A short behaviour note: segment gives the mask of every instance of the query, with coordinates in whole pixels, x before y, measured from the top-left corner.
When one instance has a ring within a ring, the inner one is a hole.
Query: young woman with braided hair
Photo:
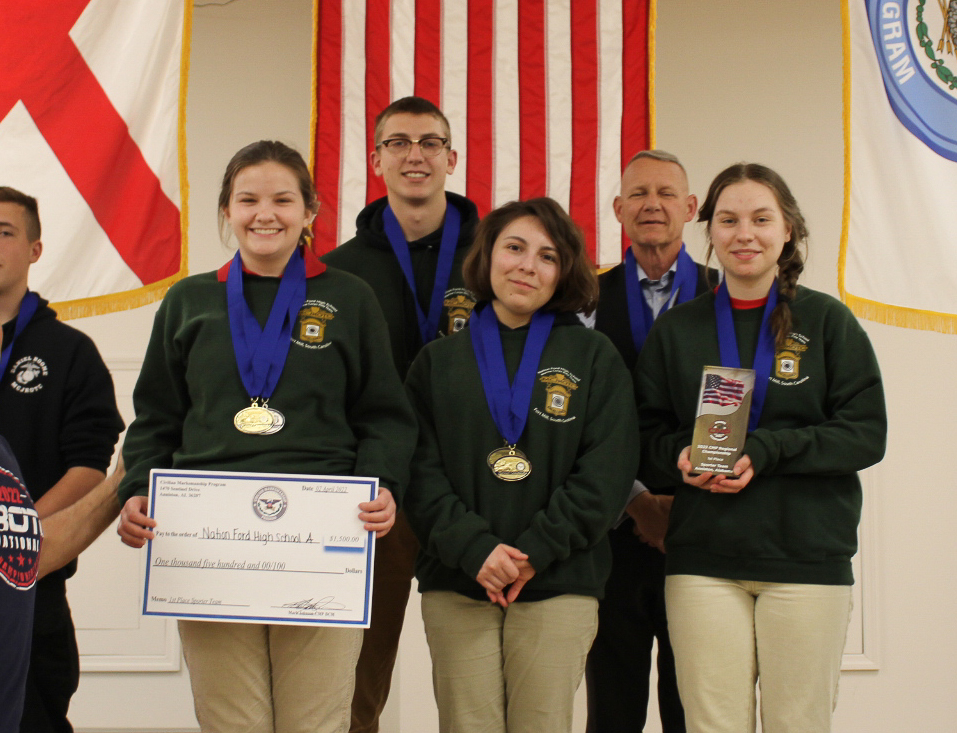
[[[852,563],[863,495],[856,472],[881,460],[886,441],[886,416],[880,373],[868,338],[848,308],[830,296],[797,285],[808,231],[795,199],[779,175],[760,164],[737,164],[718,174],[698,215],[725,276],[719,288],[663,315],[651,331],[635,370],[642,439],[641,479],[653,485],[677,486],[667,539],[666,594],[670,632],[688,730],[737,733],[755,730],[757,682],[760,676],[762,725],[765,733],[829,731],[851,603]],[[727,366],[753,367],[757,373],[752,415],[743,455],[731,475],[693,474],[689,456],[703,366],[722,364],[722,353]]]

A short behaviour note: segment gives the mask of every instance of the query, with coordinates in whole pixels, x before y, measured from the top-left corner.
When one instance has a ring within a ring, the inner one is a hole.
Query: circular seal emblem
[[[721,442],[727,439],[731,433],[731,429],[727,422],[723,420],[715,420],[709,428],[709,437],[716,442]]]
[[[276,486],[267,486],[258,490],[254,496],[252,504],[255,514],[265,521],[273,521],[279,518],[286,510],[288,505],[288,501],[284,492]]]
[[[957,0],[867,0],[867,12],[870,32],[890,106],[902,125],[936,153],[957,163],[957,137],[954,133],[954,120],[957,115]]]

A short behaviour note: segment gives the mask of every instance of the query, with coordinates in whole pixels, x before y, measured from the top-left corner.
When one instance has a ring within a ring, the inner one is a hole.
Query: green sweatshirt
[[[874,352],[863,329],[848,309],[833,297],[801,287],[792,303],[793,329],[785,346],[776,350],[765,403],[758,426],[747,438],[744,452],[752,458],[755,476],[738,494],[716,494],[684,484],[676,467],[677,456],[691,441],[703,366],[720,364],[713,293],[707,293],[657,319],[636,365],[635,381],[642,432],[642,465],[638,476],[650,486],[675,486],[676,492],[667,539],[667,574],[690,574],[756,581],[826,584],[852,584],[851,559],[856,552],[862,498],[861,485],[856,472],[881,461],[886,443],[886,413],[881,379]],[[752,367],[763,307],[733,312],[742,367]]]
[[[374,476],[400,500],[416,438],[414,417],[392,364],[384,321],[371,289],[356,277],[340,271],[329,270],[308,279],[307,299],[299,314],[285,367],[268,406],[285,415],[285,426],[273,435],[247,435],[234,428],[233,415],[251,402],[242,384],[232,344],[227,314],[226,283],[214,272],[187,278],[171,287],[157,313],[148,349],[134,393],[136,417],[127,434],[123,453],[128,472],[118,490],[121,501],[147,491],[150,468],[163,468]],[[244,275],[244,295],[260,324],[264,324],[278,289],[279,278]]]
[[[427,345],[412,365],[406,384],[421,427],[405,509],[422,546],[416,569],[420,591],[449,590],[484,600],[486,594],[475,579],[486,558],[500,542],[525,551],[536,573],[518,598],[528,600],[569,593],[601,597],[611,562],[607,531],[620,514],[634,478],[638,459],[638,433],[630,381],[621,359],[606,336],[584,328],[573,314],[558,315],[538,367],[527,425],[518,445],[532,463],[531,476],[516,482],[505,482],[494,476],[486,461],[489,453],[505,444],[489,412],[468,329]],[[517,369],[529,329],[500,329],[510,380]]]

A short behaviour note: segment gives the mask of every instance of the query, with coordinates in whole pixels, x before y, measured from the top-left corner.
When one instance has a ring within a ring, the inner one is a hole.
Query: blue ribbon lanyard
[[[498,320],[491,304],[487,304],[474,312],[470,321],[471,338],[484,390],[493,421],[507,444],[514,447],[523,433],[527,421],[537,370],[555,318],[554,312],[537,311],[533,314],[519,367],[510,386],[508,377]]]
[[[625,278],[627,306],[632,335],[636,351],[640,353],[654,320],[654,314],[643,296],[637,270],[637,264],[633,251],[630,246],[625,252]],[[697,267],[683,243],[677,258],[677,266],[671,289],[671,293],[660,313],[664,312],[674,303],[685,303],[695,296],[697,281]]]
[[[21,302],[14,330],[13,336],[9,343],[4,345],[0,354],[0,375],[5,374],[12,352],[13,346],[18,336],[23,332],[35,313],[39,305],[39,296],[34,292],[28,290]]]
[[[383,213],[383,219],[385,232],[410,289],[415,307],[423,345],[435,339],[438,333],[438,326],[450,277],[461,224],[461,214],[453,204],[447,206],[428,315],[424,313],[419,302],[409,247],[401,228],[390,206],[387,205]]]
[[[764,310],[753,366],[756,376],[750,411],[748,429],[750,433],[757,428],[765,400],[774,356],[775,339],[770,326],[770,316],[778,301],[777,280],[772,283]],[[715,306],[720,354],[722,367],[741,368],[740,359],[732,315],[732,307],[726,281],[722,281],[716,293]]]
[[[281,279],[278,292],[271,307],[265,328],[261,328],[243,296],[242,262],[238,251],[230,265],[227,278],[227,298],[229,322],[235,356],[243,384],[251,399],[268,400],[278,383],[290,348],[292,331],[299,311],[305,301],[307,287],[304,260],[298,248],[287,264]]]

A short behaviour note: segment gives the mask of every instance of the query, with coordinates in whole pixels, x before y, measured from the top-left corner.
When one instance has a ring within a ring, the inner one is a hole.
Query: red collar
[[[730,296],[731,307],[736,310],[745,310],[749,309],[762,308],[767,304],[768,296],[764,296],[763,298],[751,300],[739,299]],[[716,294],[720,286],[714,288],[713,292]]]
[[[303,252],[306,275],[308,279],[322,274],[326,268],[325,264],[320,261],[310,247],[300,247]],[[217,278],[219,282],[225,282],[227,277],[232,258],[217,271]],[[253,272],[243,265],[243,273],[257,275]]]
[[[762,308],[767,304],[768,296],[759,299],[749,300],[731,298],[731,305],[733,309],[742,310]]]

